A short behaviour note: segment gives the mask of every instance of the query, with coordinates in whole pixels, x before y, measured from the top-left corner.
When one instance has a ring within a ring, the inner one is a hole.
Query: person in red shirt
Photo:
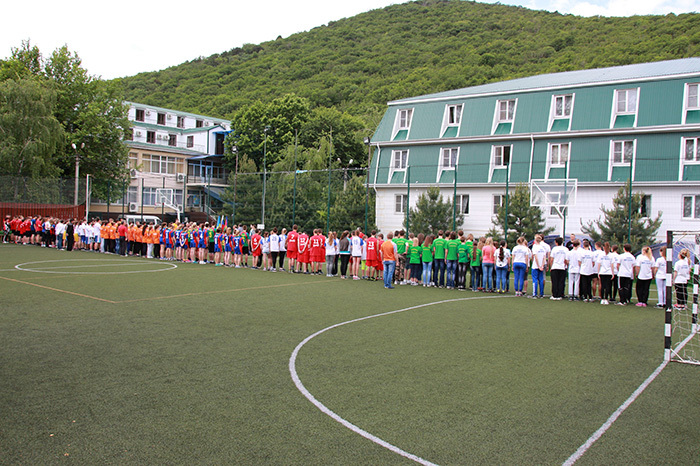
[[[368,277],[371,281],[375,279],[376,272],[379,262],[378,249],[378,241],[376,237],[376,231],[372,231],[372,235],[366,240],[367,247],[366,248],[366,264],[368,271]]]
[[[309,273],[310,254],[309,241],[309,237],[306,233],[302,232],[298,237],[297,245],[298,249],[297,254],[297,273],[301,273],[302,271],[307,274]]]
[[[376,269],[377,273],[375,278],[378,280],[383,279],[383,275],[384,267],[383,262],[381,258],[381,248],[384,242],[384,237],[382,233],[378,233],[376,237],[377,239],[377,264]]]
[[[297,260],[298,256],[298,225],[294,224],[292,230],[287,236],[286,248],[287,250],[287,258],[289,259],[289,263],[288,267],[290,273],[294,273]]]
[[[322,230],[318,229],[314,229],[314,235],[310,239],[310,253],[312,265],[312,272],[315,274],[321,274],[322,262],[325,262],[325,237],[321,235]]]
[[[261,256],[262,251],[261,245],[262,237],[256,232],[258,231],[253,230],[250,240],[250,251],[253,258],[253,263],[252,268],[257,269],[259,265],[259,260]]]

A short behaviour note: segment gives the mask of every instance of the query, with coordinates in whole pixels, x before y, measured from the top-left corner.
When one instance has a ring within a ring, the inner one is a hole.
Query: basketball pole
[[[563,225],[562,238],[566,239],[566,220],[568,208],[567,182],[568,180],[568,155],[565,160],[565,169],[564,173],[565,177],[564,180],[564,205],[565,205],[563,213]]]

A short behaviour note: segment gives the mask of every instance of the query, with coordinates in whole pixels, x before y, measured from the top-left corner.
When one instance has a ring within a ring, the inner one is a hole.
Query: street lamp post
[[[71,146],[75,152],[75,182],[74,201],[74,205],[78,206],[79,186],[79,170],[80,156],[78,151],[78,147],[74,142]],[[85,143],[81,143],[79,147],[81,150],[85,147]]]
[[[263,170],[263,182],[262,213],[261,218],[262,216],[261,222],[264,226],[265,222],[265,208],[266,186],[266,154],[267,134],[270,126],[265,126],[264,131],[264,147]]]
[[[365,217],[364,232],[366,233],[368,230],[368,208],[369,186],[370,169],[371,161],[371,137],[365,137],[364,140],[365,145],[367,145],[368,149],[367,177],[366,182],[366,188],[365,211]]]
[[[237,202],[237,185],[238,163],[238,151],[237,146],[232,146],[231,150],[235,155],[235,170],[234,175],[233,198],[232,220],[232,224],[235,224],[236,200]]]

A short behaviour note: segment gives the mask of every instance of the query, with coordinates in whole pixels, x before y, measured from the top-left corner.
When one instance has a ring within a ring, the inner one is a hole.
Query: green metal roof
[[[621,66],[606,68],[584,70],[538,75],[505,81],[403,99],[389,102],[388,105],[404,105],[410,103],[425,101],[473,97],[487,95],[502,94],[551,88],[599,85],[605,83],[662,79],[690,75],[700,75],[700,57]]]

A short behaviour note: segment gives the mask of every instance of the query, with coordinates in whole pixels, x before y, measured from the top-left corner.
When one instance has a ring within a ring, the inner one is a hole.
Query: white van
[[[128,225],[134,224],[138,222],[149,224],[153,223],[154,225],[158,225],[162,223],[161,219],[159,217],[152,215],[127,215],[124,217]]]

